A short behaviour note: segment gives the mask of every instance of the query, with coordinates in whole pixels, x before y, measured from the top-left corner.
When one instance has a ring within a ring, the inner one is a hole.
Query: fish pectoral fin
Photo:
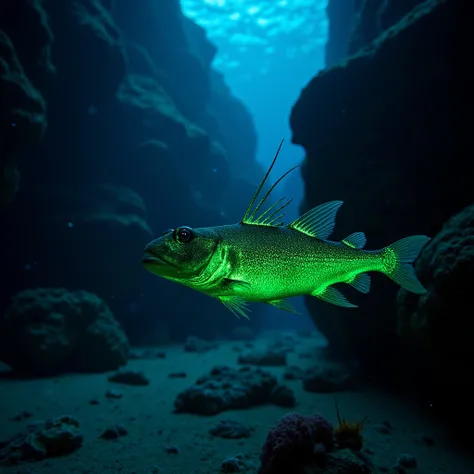
[[[226,291],[232,290],[230,291],[248,290],[250,287],[250,283],[246,282],[246,281],[233,279],[225,278],[222,282],[222,285]]]
[[[354,232],[342,240],[342,243],[352,248],[362,249],[365,247],[367,240],[365,234],[362,232]]]
[[[351,280],[347,281],[347,283],[360,292],[366,294],[370,292],[371,280],[370,276],[366,273],[361,273],[357,275]]]
[[[290,302],[286,300],[282,299],[278,300],[272,300],[264,302],[275,307],[281,310],[282,310],[295,314],[299,315],[302,313],[300,313],[294,309]]]
[[[228,309],[240,320],[240,315],[246,319],[251,320],[248,314],[250,311],[245,300],[237,296],[233,296],[229,297],[220,297],[219,299],[224,305]]]
[[[312,295],[328,303],[342,307],[351,308],[357,308],[357,306],[349,302],[346,298],[340,291],[333,287],[328,287],[321,293],[317,292],[313,292]]]
[[[343,202],[341,201],[332,201],[320,205],[310,210],[288,225],[287,228],[294,229],[309,236],[324,240],[328,238],[333,232],[335,225],[336,215]]]

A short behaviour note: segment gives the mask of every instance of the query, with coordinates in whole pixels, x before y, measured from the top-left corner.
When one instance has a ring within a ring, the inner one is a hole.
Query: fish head
[[[142,259],[142,263],[147,270],[156,275],[173,280],[188,280],[199,275],[208,265],[219,245],[220,240],[218,235],[210,228],[203,228],[195,229],[185,226],[174,229],[169,229],[163,233],[161,237],[155,239],[146,245]]]

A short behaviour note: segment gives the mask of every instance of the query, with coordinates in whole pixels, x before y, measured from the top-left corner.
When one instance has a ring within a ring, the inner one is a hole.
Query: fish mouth
[[[146,265],[157,266],[170,266],[174,267],[175,265],[166,260],[162,257],[157,257],[157,256],[147,252],[145,252],[142,258],[142,264]]]

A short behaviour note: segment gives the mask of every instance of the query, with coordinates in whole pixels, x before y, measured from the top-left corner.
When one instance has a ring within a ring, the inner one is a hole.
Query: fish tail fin
[[[416,235],[401,239],[385,248],[381,251],[383,260],[383,268],[382,272],[407,291],[417,294],[425,294],[426,290],[416,276],[415,271],[412,265],[425,245],[430,241],[429,237],[422,235]]]

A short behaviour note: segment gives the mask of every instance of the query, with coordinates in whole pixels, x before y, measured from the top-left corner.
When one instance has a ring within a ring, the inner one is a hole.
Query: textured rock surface
[[[358,454],[350,450],[341,450],[328,454],[324,467],[316,464],[305,466],[301,474],[378,474],[379,471],[372,469],[372,466]]]
[[[348,50],[349,54],[357,53],[361,49],[369,45],[389,28],[393,26],[416,7],[424,3],[424,0],[358,0],[359,5],[351,38]],[[445,0],[434,0],[434,2],[430,0],[428,3],[440,3]]]
[[[62,416],[57,418],[30,424],[25,432],[20,433],[4,445],[0,447],[0,464],[13,465],[21,462],[38,461],[51,457],[66,455],[82,446],[83,437],[80,431],[78,421],[70,416]]]
[[[261,452],[260,459],[261,463],[258,474],[286,474],[290,472],[297,472],[314,460],[323,464],[326,454],[333,449],[333,429],[329,422],[319,415],[305,416],[296,413],[292,413],[281,417],[278,421],[269,431]]]
[[[51,47],[53,36],[46,13],[41,2],[22,2],[2,2],[0,6],[0,95],[1,99],[0,114],[0,206],[12,201],[18,189],[20,178],[17,160],[19,154],[41,141],[47,126],[46,111],[46,102],[42,93],[38,87],[46,78],[50,79],[55,70],[51,62]],[[14,13],[21,19],[23,28],[15,28],[14,22],[9,20]],[[20,40],[26,27],[35,40],[27,41]]]
[[[401,290],[398,297],[398,331],[402,340],[406,364],[405,370],[413,376],[419,389],[432,399],[432,403],[449,404],[450,410],[460,410],[463,418],[471,414],[464,413],[464,406],[474,395],[474,373],[473,369],[474,353],[472,342],[472,320],[469,307],[466,302],[474,292],[474,206],[471,205],[450,219],[424,250],[417,262],[417,271],[424,279],[428,293],[420,297]]]
[[[240,439],[252,437],[251,436],[253,432],[253,428],[242,423],[238,421],[232,420],[224,420],[219,421],[215,426],[211,428],[209,432],[212,436],[219,437],[225,439]]]
[[[126,359],[129,348],[127,338],[107,306],[100,298],[93,294],[82,291],[72,292],[62,289],[34,289],[23,291],[14,296],[6,313],[0,321],[0,359],[10,365],[15,372],[33,375],[46,375],[74,370],[89,372],[99,372],[113,370],[126,363]]]
[[[226,366],[216,367],[208,374],[198,379],[195,384],[179,394],[175,401],[175,410],[179,413],[192,413],[206,415],[214,415],[227,410],[247,408],[270,402],[272,392],[277,383],[276,378],[271,374],[263,370],[246,367],[237,370]]]
[[[474,200],[474,193],[470,181],[471,157],[473,153],[471,126],[464,112],[466,101],[472,99],[471,85],[473,78],[472,55],[466,56],[463,48],[474,40],[466,3],[447,0],[425,2],[387,30],[359,53],[341,64],[322,72],[305,87],[291,114],[293,142],[306,148],[306,158],[302,172],[306,187],[304,210],[327,200],[340,199],[346,201],[339,215],[334,239],[342,238],[353,231],[363,230],[368,238],[368,248],[379,248],[407,235],[419,233],[435,235],[450,216]],[[365,297],[346,289],[342,290],[361,307],[349,315],[346,310],[321,303],[314,298],[307,298],[307,303],[316,324],[329,340],[331,348],[340,355],[348,357],[355,355],[366,365],[380,365],[386,374],[397,344],[395,298],[397,287],[386,278],[374,275],[371,293]]]
[[[238,221],[263,171],[255,159],[256,135],[251,115],[211,67],[216,51],[203,30],[181,14],[179,1],[159,2],[144,0],[138,10],[127,1],[84,0],[59,2],[21,0],[0,5],[1,76],[0,93],[9,99],[0,101],[0,181],[4,176],[0,201],[11,201],[19,178],[14,158],[21,151],[21,191],[2,215],[2,227],[10,229],[0,252],[0,277],[6,298],[28,287],[60,286],[88,290],[105,299],[132,339],[148,345],[193,333],[208,339],[230,331],[231,320],[219,304],[198,294],[176,286],[168,286],[140,268],[141,251],[153,235],[175,225],[216,225]],[[190,323],[186,328],[178,322],[185,317]],[[0,299],[0,308],[5,307],[7,298]],[[207,324],[206,317],[212,318],[213,324]],[[137,325],[137,313],[143,320]]]
[[[1,49],[0,64],[0,95],[2,99],[2,105],[0,109],[0,128],[1,132],[0,151],[0,204],[4,205],[12,200],[18,190],[20,177],[16,159],[19,152],[23,151],[26,146],[35,144],[41,140],[46,129],[46,104],[41,94],[33,85],[23,69],[14,46],[10,38],[4,31],[0,30],[0,45]]]

